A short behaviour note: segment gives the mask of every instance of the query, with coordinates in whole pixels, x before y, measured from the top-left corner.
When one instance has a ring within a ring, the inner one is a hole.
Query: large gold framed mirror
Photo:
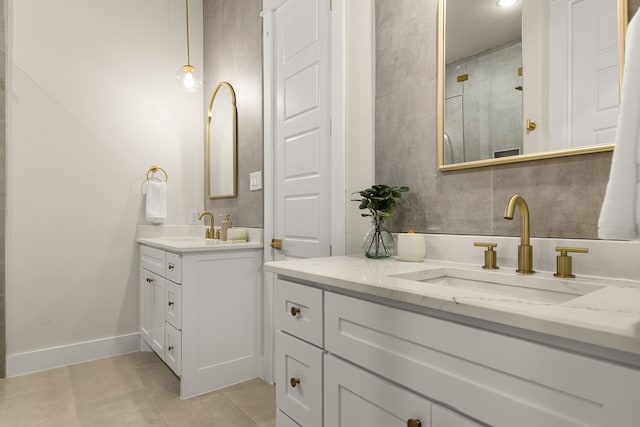
[[[237,148],[237,114],[235,93],[233,87],[227,82],[222,81],[218,83],[212,95],[208,108],[207,131],[206,160],[207,194],[210,199],[237,197],[237,173],[236,169],[237,160],[236,156]]]
[[[502,0],[439,0],[437,159],[439,170],[446,171],[612,150],[616,127],[624,54],[624,39],[627,21],[627,0],[512,0],[510,7],[501,7]]]

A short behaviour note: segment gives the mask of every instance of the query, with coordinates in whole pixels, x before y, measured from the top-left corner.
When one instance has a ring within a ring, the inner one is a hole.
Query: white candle
[[[425,257],[425,242],[424,235],[409,231],[408,233],[398,233],[398,257],[400,261],[422,262]]]

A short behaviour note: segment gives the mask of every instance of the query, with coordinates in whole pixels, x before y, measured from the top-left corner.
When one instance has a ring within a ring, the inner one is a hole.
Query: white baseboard
[[[6,369],[7,377],[11,377],[49,369],[98,359],[142,350],[141,336],[137,333],[132,334],[125,335],[78,343],[15,354],[7,355],[6,362]]]

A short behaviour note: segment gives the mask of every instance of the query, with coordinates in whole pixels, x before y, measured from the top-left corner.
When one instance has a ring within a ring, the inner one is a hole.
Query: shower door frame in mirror
[[[207,197],[213,199],[237,197],[237,113],[235,92],[231,84],[225,81],[221,81],[216,85],[209,104],[206,131],[207,138],[206,151],[206,179]],[[222,100],[219,95],[222,91],[228,95],[228,102],[225,97],[225,105],[220,105]],[[214,107],[221,113],[214,117]],[[225,182],[221,188],[216,178]]]
[[[437,156],[438,170],[445,171],[473,168],[551,158],[610,151],[615,147],[613,143],[585,146],[548,151],[515,155],[456,163],[446,163],[445,154],[445,87],[446,65],[445,48],[446,26],[446,0],[438,0],[438,49],[437,92]],[[621,83],[624,60],[624,40],[627,24],[627,0],[617,0],[617,8],[618,32],[617,36],[618,48],[618,78]],[[523,115],[523,122],[527,119]],[[527,93],[523,91],[523,97]]]

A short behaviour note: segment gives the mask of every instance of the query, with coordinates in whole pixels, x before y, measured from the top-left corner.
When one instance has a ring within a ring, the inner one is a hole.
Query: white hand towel
[[[636,13],[628,27],[626,38],[625,53],[625,60],[622,92],[614,150],[609,180],[598,224],[598,231],[600,239],[633,240],[638,238],[640,230],[640,53],[640,13]]]
[[[146,207],[146,218],[150,223],[159,224],[163,223],[167,216],[167,198],[166,181],[159,181],[151,180],[147,182]]]

